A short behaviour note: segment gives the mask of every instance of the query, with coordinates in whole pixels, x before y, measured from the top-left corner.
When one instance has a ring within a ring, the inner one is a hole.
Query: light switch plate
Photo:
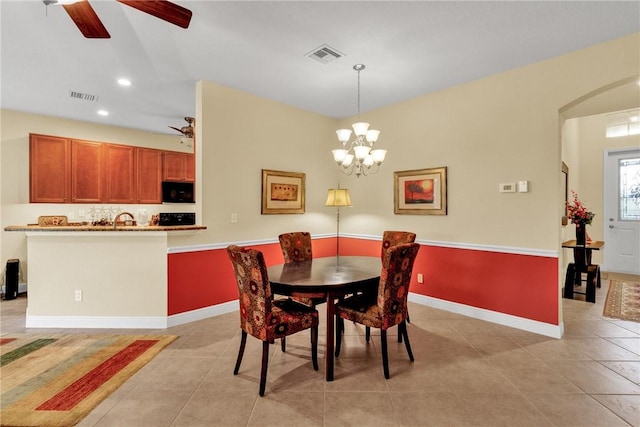
[[[524,193],[528,192],[528,181],[524,180],[518,182],[518,191],[522,193]]]
[[[501,193],[510,192],[515,192],[516,190],[515,186],[516,187],[515,183],[503,183],[499,184],[499,190]]]

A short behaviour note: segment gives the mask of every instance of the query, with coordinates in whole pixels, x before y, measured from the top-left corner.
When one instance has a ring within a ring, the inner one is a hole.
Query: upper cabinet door
[[[162,203],[162,193],[161,184],[163,163],[162,165],[163,153],[161,150],[141,148],[137,148],[137,191],[138,203],[143,204],[149,204]]]
[[[168,181],[195,181],[195,168],[194,155],[187,153],[165,151],[164,156],[163,180]]]
[[[135,171],[135,147],[122,145],[103,144],[103,150],[105,173],[105,192],[104,203],[115,203],[132,204],[136,202]]]
[[[71,181],[72,203],[101,203],[103,199],[103,188],[104,184],[102,148],[103,144],[94,142],[75,140],[71,140]]]
[[[30,203],[69,203],[69,178],[70,174],[69,153],[69,140],[65,138],[31,134],[30,139]]]
[[[193,182],[195,182],[195,155],[189,154],[186,157],[186,181]]]

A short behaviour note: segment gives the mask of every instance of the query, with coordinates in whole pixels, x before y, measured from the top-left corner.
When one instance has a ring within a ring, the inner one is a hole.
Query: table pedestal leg
[[[329,292],[327,296],[326,331],[326,342],[325,359],[326,381],[333,381],[334,377],[334,345],[335,341],[334,337],[335,327],[335,296],[333,293]]]
[[[597,277],[599,266],[595,265],[592,265],[587,268],[586,298],[586,302],[596,303],[596,295]]]
[[[567,268],[565,280],[564,298],[573,299],[573,292],[575,280],[575,276],[576,272],[575,265],[574,263],[570,263]]]

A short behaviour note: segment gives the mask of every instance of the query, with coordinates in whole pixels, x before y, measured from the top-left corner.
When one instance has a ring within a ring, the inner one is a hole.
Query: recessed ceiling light
[[[103,116],[108,116],[109,114],[109,112],[105,110],[99,110],[98,109],[97,114]]]
[[[132,85],[132,83],[129,79],[123,78],[121,78],[117,80],[117,81],[119,85],[127,87]]]

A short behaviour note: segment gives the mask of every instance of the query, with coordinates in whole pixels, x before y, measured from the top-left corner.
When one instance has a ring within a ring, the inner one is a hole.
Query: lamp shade
[[[324,206],[331,207],[336,207],[351,206],[351,202],[349,193],[349,189],[329,189],[326,201]]]

